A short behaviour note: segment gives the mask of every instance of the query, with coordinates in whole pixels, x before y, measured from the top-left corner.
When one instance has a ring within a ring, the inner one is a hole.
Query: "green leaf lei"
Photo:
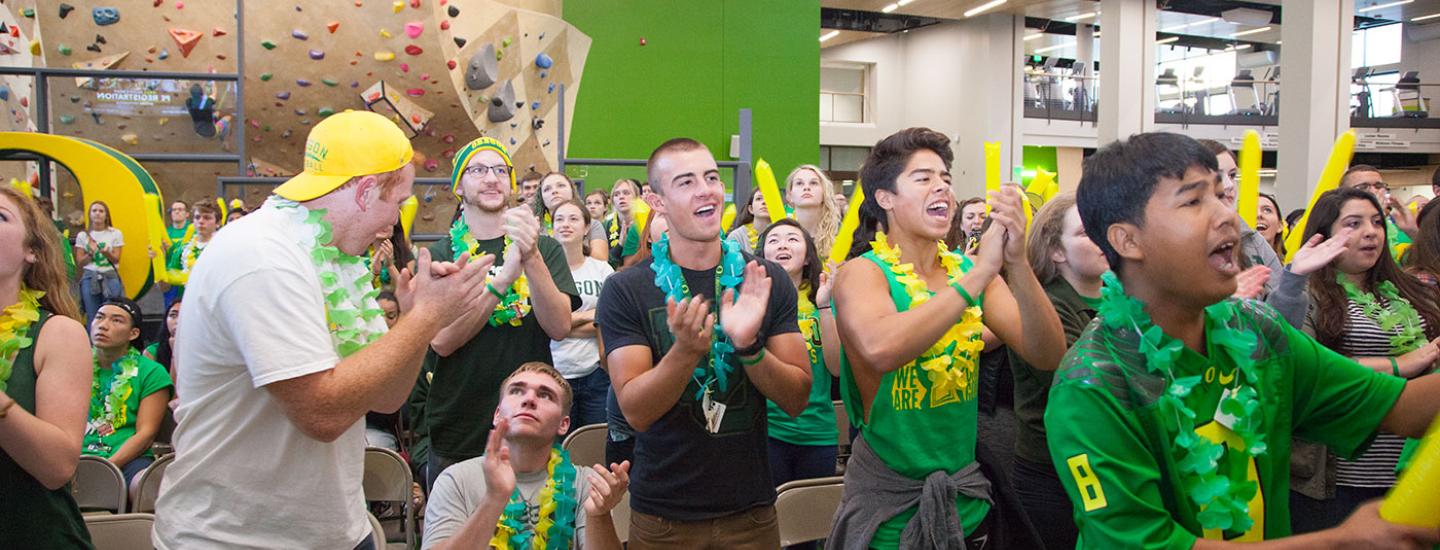
[[[1374,293],[1362,291],[1343,274],[1337,274],[1337,281],[1343,289],[1348,299],[1360,307],[1364,315],[1373,321],[1385,332],[1390,334],[1391,355],[1400,355],[1412,351],[1427,342],[1419,314],[1409,301],[1399,295],[1397,288],[1391,281],[1382,281],[1377,284]],[[1387,305],[1382,307],[1375,298],[1376,294],[1385,298]]]
[[[310,255],[320,279],[324,300],[327,324],[332,336],[332,342],[341,358],[350,355],[363,348],[385,332],[383,322],[376,323],[384,315],[376,300],[380,291],[371,285],[371,275],[362,258],[346,254],[333,245],[325,245],[332,240],[332,225],[324,219],[325,209],[311,210],[295,202],[272,195],[270,199],[280,212],[289,215],[292,223],[305,226],[313,231],[299,233],[300,244],[310,249]]]
[[[717,314],[708,364],[696,368],[693,375],[699,386],[696,392],[696,400],[701,399],[707,386],[713,381],[716,385],[716,390],[722,392],[728,388],[728,377],[733,368],[728,359],[735,349],[723,330],[722,325]],[[691,295],[681,268],[670,259],[668,232],[652,245],[653,264],[652,269],[655,273],[655,283],[669,298],[677,303]],[[722,236],[720,240],[722,244],[723,258],[716,268],[716,283],[715,304],[723,299],[723,289],[737,289],[743,278],[743,273],[746,263],[737,243]]]
[[[490,326],[498,327],[508,324],[512,326],[521,326],[524,318],[531,310],[528,280],[523,273],[513,282],[488,320]],[[449,231],[453,259],[457,259],[463,254],[468,252],[472,260],[480,255],[478,240],[471,234],[462,214],[456,220]],[[508,235],[505,239],[505,250],[514,245]]]
[[[8,389],[8,381],[11,376],[13,363],[21,350],[33,344],[32,339],[28,336],[29,326],[39,318],[39,300],[45,292],[24,288],[23,283],[16,302],[0,311],[0,393]]]
[[[102,367],[98,352],[93,354],[93,365],[91,398],[86,433],[106,437],[128,423],[128,413],[126,402],[135,390],[130,381],[138,375],[140,354],[134,349],[130,347],[123,356],[113,364],[119,367],[106,390],[102,395],[100,385]],[[100,440],[88,446],[87,451],[94,453],[109,454],[113,449]],[[103,368],[114,368],[108,365]]]
[[[1233,306],[1226,300],[1206,308],[1208,338],[1236,365],[1239,375],[1228,396],[1222,399],[1218,410],[1237,419],[1230,429],[1244,441],[1244,451],[1223,446],[1195,433],[1197,414],[1183,401],[1203,379],[1200,375],[1176,378],[1172,368],[1184,349],[1182,342],[1164,333],[1144,310],[1144,304],[1126,293],[1113,271],[1102,275],[1104,284],[1099,312],[1103,325],[1111,331],[1135,330],[1139,337],[1139,351],[1145,356],[1146,370],[1170,382],[1158,402],[1162,417],[1174,417],[1176,431],[1172,449],[1186,492],[1200,510],[1196,518],[1202,527],[1244,533],[1252,527],[1248,504],[1258,490],[1258,484],[1247,479],[1246,458],[1262,456],[1267,449],[1262,428],[1261,404],[1256,389],[1262,382],[1253,354],[1258,344],[1254,334],[1239,327]],[[1228,463],[1227,476],[1218,472],[1221,461]],[[1122,357],[1111,347],[1112,358],[1123,365]]]

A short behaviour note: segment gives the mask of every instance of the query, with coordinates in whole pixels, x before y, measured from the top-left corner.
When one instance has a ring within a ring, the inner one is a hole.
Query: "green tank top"
[[[970,380],[967,391],[936,392],[930,379],[917,360],[882,376],[867,420],[848,358],[841,353],[841,386],[847,414],[869,446],[894,472],[921,481],[931,473],[940,470],[952,474],[974,461],[977,434],[978,406],[975,393],[978,386],[978,376]],[[883,549],[898,548],[901,531],[917,510],[912,508],[884,522],[872,537],[870,547]],[[987,502],[957,494],[956,504],[958,515],[965,533],[971,533],[983,520],[991,507]],[[880,267],[886,278],[891,299],[900,313],[911,308],[911,297],[882,260],[872,251],[862,256]],[[968,271],[973,264],[966,256],[962,264],[962,271]],[[965,359],[978,363],[978,356]]]
[[[49,490],[20,466],[4,451],[0,449],[0,485],[3,489],[4,497],[0,499],[0,525],[0,548],[59,549],[93,548],[80,511],[72,495],[70,483],[56,490]],[[9,413],[14,414],[21,408],[33,414],[35,407],[36,373],[34,367],[34,344],[19,351],[14,361],[7,389],[8,396],[17,402]],[[30,327],[28,335],[33,342],[38,342],[41,327],[52,317],[50,313],[42,309],[39,317]]]

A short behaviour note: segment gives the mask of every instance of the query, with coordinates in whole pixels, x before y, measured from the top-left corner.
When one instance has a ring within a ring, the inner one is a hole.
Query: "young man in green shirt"
[[[99,308],[91,323],[94,363],[91,403],[83,441],[82,454],[105,458],[121,469],[128,484],[154,461],[151,445],[160,427],[171,393],[172,381],[165,367],[141,355],[141,310],[135,302],[122,298],[105,303]]]
[[[1088,159],[1078,192],[1078,207],[1088,235],[1105,253],[1113,271],[1106,275],[1099,315],[1069,351],[1056,374],[1045,418],[1052,460],[1073,505],[1082,548],[1221,548],[1236,542],[1256,542],[1267,548],[1336,547],[1421,548],[1440,541],[1440,531],[1393,525],[1378,518],[1378,503],[1368,503],[1337,528],[1291,538],[1288,496],[1291,435],[1329,445],[1338,455],[1354,455],[1365,447],[1378,429],[1419,438],[1440,409],[1440,377],[1428,376],[1409,382],[1377,373],[1323,347],[1285,322],[1272,308],[1256,301],[1228,299],[1236,287],[1239,217],[1221,201],[1215,156],[1189,137],[1154,132],[1111,144]]]

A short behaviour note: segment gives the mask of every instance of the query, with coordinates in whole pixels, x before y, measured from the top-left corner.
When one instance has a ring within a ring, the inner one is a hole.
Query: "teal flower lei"
[[[1248,504],[1259,489],[1258,484],[1247,479],[1246,459],[1263,455],[1267,449],[1259,412],[1261,405],[1256,389],[1262,382],[1253,355],[1258,345],[1255,334],[1237,327],[1234,307],[1227,300],[1205,308],[1208,326],[1212,321],[1215,328],[1207,331],[1207,338],[1237,366],[1236,383],[1220,403],[1219,411],[1236,419],[1230,429],[1244,441],[1245,450],[1227,448],[1196,433],[1196,413],[1183,401],[1204,378],[1200,375],[1176,378],[1172,368],[1184,349],[1183,343],[1165,333],[1144,310],[1144,303],[1126,294],[1114,272],[1106,272],[1102,277],[1104,284],[1099,314],[1104,326],[1111,331],[1134,330],[1139,336],[1139,350],[1143,355],[1149,372],[1169,382],[1158,402],[1162,417],[1174,417],[1176,432],[1172,447],[1178,469],[1189,497],[1200,510],[1196,517],[1202,527],[1244,533],[1253,526]],[[1221,460],[1228,464],[1228,476],[1218,472]],[[1111,355],[1118,364],[1124,362],[1111,346]]]
[[[1400,355],[1414,350],[1427,342],[1425,333],[1421,326],[1421,318],[1411,303],[1400,295],[1392,281],[1382,281],[1377,284],[1374,293],[1364,292],[1346,278],[1344,274],[1337,274],[1337,282],[1343,289],[1348,299],[1356,304],[1362,311],[1365,316],[1373,321],[1385,332],[1390,334],[1391,355]],[[1375,298],[1377,294],[1386,299],[1387,305],[1382,307]]]
[[[506,289],[504,297],[491,315],[488,322],[490,326],[498,327],[506,324],[517,327],[522,325],[524,317],[531,311],[530,296],[528,280],[523,273]],[[452,258],[457,260],[462,254],[469,253],[472,260],[480,255],[478,240],[472,236],[463,215],[456,219],[449,230]],[[514,244],[507,235],[504,242],[506,251]],[[504,257],[503,251],[496,261]]]
[[[700,400],[710,383],[716,383],[716,390],[722,392],[727,389],[729,376],[734,367],[728,361],[735,348],[723,331],[721,322],[717,315],[708,363],[695,369],[693,376],[699,386],[696,392],[696,400]],[[652,244],[653,263],[651,268],[655,273],[655,283],[669,299],[678,302],[692,295],[680,267],[671,260],[669,249],[669,236],[667,232],[660,240]],[[722,259],[716,268],[715,303],[723,299],[723,289],[737,289],[743,278],[743,272],[746,264],[738,243],[721,237],[723,253]]]
[[[324,219],[325,209],[310,210],[296,202],[273,195],[269,200],[280,212],[289,216],[292,223],[304,226],[312,231],[300,231],[298,237],[301,245],[310,249],[310,255],[320,279],[324,300],[327,326],[331,332],[333,345],[341,357],[346,357],[362,349],[385,332],[385,325],[380,320],[384,314],[376,299],[380,291],[372,286],[370,272],[362,258],[346,254],[333,245],[325,245],[332,240],[332,225]]]
[[[490,542],[490,547],[514,550],[527,548],[538,549],[570,549],[575,527],[577,502],[572,493],[576,470],[571,461],[569,453],[559,445],[554,445],[547,463],[548,480],[538,495],[538,522],[530,529],[523,520],[527,515],[528,504],[517,486],[514,490],[498,522],[496,533]],[[536,537],[536,533],[543,530],[544,537]]]
[[[127,401],[135,389],[129,382],[138,375],[140,354],[130,347],[124,355],[109,368],[119,367],[113,377],[105,393],[101,393],[100,383],[102,368],[98,352],[93,354],[93,365],[91,398],[86,432],[97,434],[102,437],[107,436],[128,423]],[[94,453],[109,454],[113,448],[98,441],[85,450]]]

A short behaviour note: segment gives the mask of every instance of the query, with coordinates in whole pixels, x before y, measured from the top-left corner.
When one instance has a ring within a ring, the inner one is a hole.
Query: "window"
[[[1354,31],[1352,38],[1351,68],[1368,67],[1395,64],[1401,62],[1402,25],[1396,23]]]
[[[1169,70],[1176,79],[1172,85],[1159,85],[1160,108],[1179,108],[1182,104],[1188,108],[1197,108],[1194,104],[1202,96],[1198,92],[1205,91],[1205,112],[1212,114],[1222,114],[1230,112],[1232,107],[1228,94],[1224,93],[1237,72],[1237,51],[1215,51],[1198,48],[1172,48],[1161,46],[1157,56],[1159,62],[1155,76],[1160,77]]]
[[[833,180],[838,181],[842,179],[855,177],[870,151],[870,147],[838,146],[820,146],[819,167],[829,175]]]
[[[821,66],[820,79],[820,122],[860,123],[867,121],[866,96],[868,67],[860,65]]]

